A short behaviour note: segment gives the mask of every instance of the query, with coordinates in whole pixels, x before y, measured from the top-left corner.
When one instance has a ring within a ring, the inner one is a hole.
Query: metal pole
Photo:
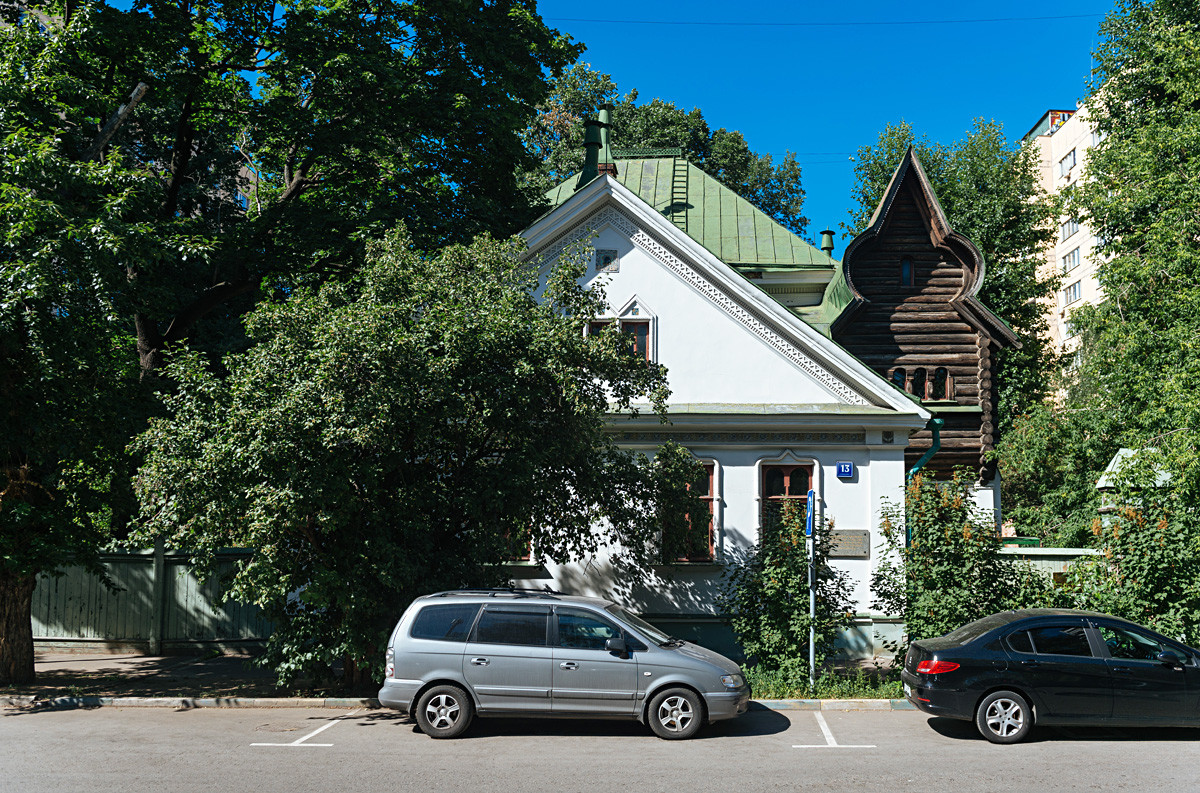
[[[808,649],[809,653],[809,672],[810,694],[815,682],[815,608],[816,578],[815,555],[816,537],[814,533],[815,492],[811,488],[807,495],[806,534],[807,538],[806,544],[808,553],[809,615],[810,620]]]

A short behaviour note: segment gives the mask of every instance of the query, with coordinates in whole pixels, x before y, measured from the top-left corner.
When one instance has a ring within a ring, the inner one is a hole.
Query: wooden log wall
[[[863,241],[846,264],[846,275],[853,289],[867,301],[835,329],[834,339],[887,380],[898,366],[905,369],[910,382],[916,369],[923,369],[930,380],[938,368],[946,368],[952,382],[951,398],[929,406],[954,404],[963,408],[979,408],[979,412],[950,412],[938,414],[946,422],[941,434],[941,449],[929,465],[933,470],[944,472],[962,464],[981,471],[985,464],[981,454],[993,446],[994,411],[991,373],[992,339],[965,320],[950,303],[975,276],[971,263],[960,261],[945,248],[937,248],[931,238],[927,210],[911,185],[903,185],[896,197],[877,236]],[[905,458],[910,466],[931,446],[931,433],[924,430],[911,437]],[[903,282],[901,261],[911,261],[912,277],[910,286]]]

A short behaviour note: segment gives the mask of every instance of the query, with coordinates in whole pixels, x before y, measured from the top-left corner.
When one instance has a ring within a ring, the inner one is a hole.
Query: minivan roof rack
[[[502,588],[466,588],[435,593],[430,597],[442,597],[454,595],[485,595],[489,597],[505,596],[539,598],[557,600],[557,596],[565,593],[546,587],[542,589],[509,587]]]

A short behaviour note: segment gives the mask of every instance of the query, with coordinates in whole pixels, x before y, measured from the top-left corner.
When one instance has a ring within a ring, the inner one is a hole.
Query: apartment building
[[[1064,352],[1074,350],[1076,342],[1070,318],[1073,311],[1083,304],[1096,304],[1105,299],[1095,273],[1097,265],[1092,254],[1098,239],[1087,226],[1067,213],[1060,217],[1056,241],[1047,249],[1045,266],[1040,275],[1057,275],[1061,280],[1052,304],[1047,307],[1051,338],[1056,348]],[[1088,123],[1086,107],[1081,105],[1073,110],[1048,110],[1025,136],[1024,140],[1033,144],[1040,153],[1039,162],[1041,185],[1048,193],[1057,194],[1068,190],[1083,179],[1089,150],[1100,140],[1098,134]]]

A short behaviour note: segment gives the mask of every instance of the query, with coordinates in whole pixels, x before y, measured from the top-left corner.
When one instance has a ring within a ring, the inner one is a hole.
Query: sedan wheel
[[[702,709],[698,696],[688,689],[673,688],[662,692],[655,696],[649,708],[649,723],[655,734],[664,739],[685,739],[694,736],[701,727],[703,718]]]
[[[1010,744],[1025,740],[1033,726],[1032,710],[1024,697],[1012,691],[997,691],[987,696],[980,703],[976,712],[975,722],[978,730],[986,739],[994,743]]]

